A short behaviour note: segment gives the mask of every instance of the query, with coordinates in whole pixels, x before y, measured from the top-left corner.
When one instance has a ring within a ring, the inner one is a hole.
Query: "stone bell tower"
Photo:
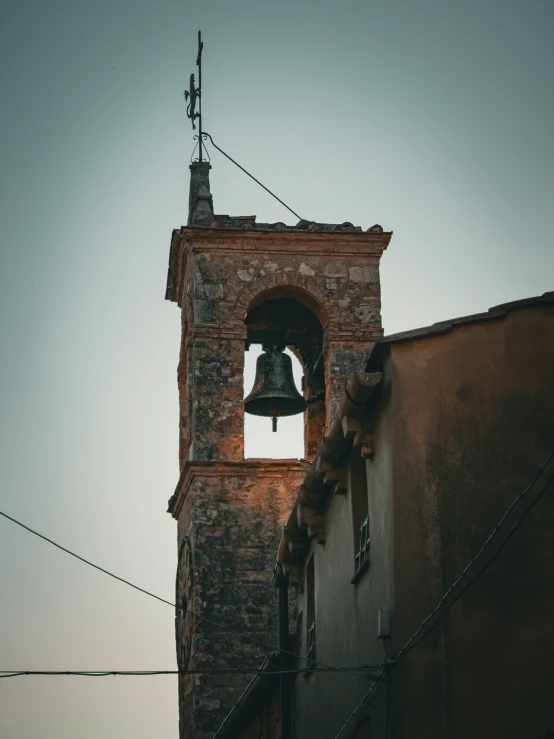
[[[381,337],[379,260],[392,235],[376,225],[366,231],[347,222],[339,225],[301,221],[295,226],[256,223],[255,218],[214,215],[207,162],[192,163],[188,225],[172,233],[166,299],[176,302],[182,313],[182,335],[178,376],[180,408],[180,478],[168,508],[178,524],[177,604],[182,607],[176,620],[178,666],[182,670],[257,668],[277,643],[277,603],[271,579],[282,528],[290,512],[309,463],[332,420],[344,390],[345,377],[363,367],[376,338]],[[325,393],[325,400],[309,405],[305,413],[306,460],[244,459],[244,404],[243,371],[245,347],[263,343],[267,330],[278,330],[304,365],[303,396]],[[179,677],[180,739],[207,739],[213,736],[251,678],[237,673]],[[267,648],[239,636],[245,634],[265,643]]]

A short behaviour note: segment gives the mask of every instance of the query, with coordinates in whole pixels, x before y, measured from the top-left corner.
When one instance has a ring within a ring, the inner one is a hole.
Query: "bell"
[[[303,412],[307,406],[305,399],[298,393],[293,379],[292,364],[290,357],[277,348],[269,348],[257,358],[255,383],[251,392],[245,400],[245,411],[253,415],[272,417],[273,431],[277,431],[277,419],[281,416],[289,416]]]

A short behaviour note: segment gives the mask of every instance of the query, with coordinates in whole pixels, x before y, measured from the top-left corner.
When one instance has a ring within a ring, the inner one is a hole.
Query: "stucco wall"
[[[509,311],[505,317],[461,326],[448,334],[392,344],[394,441],[395,590],[394,651],[402,645],[477,551],[514,497],[523,490],[554,445],[554,308],[552,304]],[[540,739],[554,724],[554,680],[550,656],[554,645],[554,577],[552,535],[554,528],[554,490],[548,490],[500,555],[426,640],[403,659],[394,672],[395,717],[394,738],[422,737]],[[526,500],[530,503],[538,491],[536,487]],[[518,515],[528,503],[517,508]]]
[[[392,609],[392,476],[390,406],[388,391],[389,381],[386,376],[376,396],[375,452],[372,459],[367,461],[367,470],[371,545],[369,568],[354,585],[351,581],[354,574],[354,536],[352,522],[351,493],[332,496],[325,517],[325,545],[314,544],[315,584],[315,614],[317,641],[317,661],[334,666],[379,665],[384,657],[383,645],[377,638],[377,619],[378,609]],[[296,678],[295,695],[295,739],[332,739],[370,686],[366,678],[340,673],[314,673],[306,677],[301,675]],[[373,718],[374,736],[379,736],[384,713],[380,709]],[[301,655],[306,653],[306,620],[304,616],[302,623]],[[306,612],[306,590],[298,595],[298,610]],[[379,702],[384,699],[385,691],[380,687]],[[359,455],[359,448],[352,452]]]

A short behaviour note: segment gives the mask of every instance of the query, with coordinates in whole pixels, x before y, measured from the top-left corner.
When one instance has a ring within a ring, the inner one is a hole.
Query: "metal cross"
[[[195,86],[195,78],[194,74],[190,74],[190,89],[184,92],[185,99],[188,103],[187,108],[187,117],[191,120],[193,129],[196,130],[195,119],[198,119],[199,125],[198,144],[199,142],[199,161],[202,162],[202,124],[201,101],[201,60],[203,45],[201,38],[201,32],[198,30],[198,50],[196,64],[198,67],[198,87]],[[198,101],[198,112],[196,112],[196,107]]]

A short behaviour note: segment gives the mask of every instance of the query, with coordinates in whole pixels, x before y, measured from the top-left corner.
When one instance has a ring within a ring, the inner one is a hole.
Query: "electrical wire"
[[[334,739],[339,739],[351,722],[367,701],[373,692],[381,683],[386,673],[386,665],[388,661],[386,657],[380,666],[381,672],[372,685],[364,695],[356,707],[342,726]]]
[[[202,138],[207,137],[210,139],[212,145],[221,153],[234,164],[265,190],[288,210],[300,220],[304,220],[301,217],[264,185],[233,159],[219,147],[215,143],[209,133],[202,131]]]
[[[64,670],[56,671],[10,670],[0,670],[0,679],[5,678],[23,676],[79,676],[94,677],[117,676],[148,676],[171,675],[211,675],[244,674],[267,675],[265,676],[305,673],[306,669],[274,670],[267,670],[240,668],[216,669],[184,670],[162,670],[140,671],[72,671]],[[334,672],[336,668],[315,668],[309,672]],[[360,667],[347,668],[357,670],[364,674],[369,672],[370,668]],[[378,675],[374,679],[380,679]]]
[[[27,526],[4,512],[0,511],[0,515],[18,525],[33,534],[88,565],[129,586],[147,595],[173,607],[178,607],[173,603],[142,588],[132,583],[97,565],[66,548]]]
[[[470,569],[483,554],[512,510],[530,491],[542,474],[554,456],[554,450],[552,450],[524,490],[510,504],[479,551],[448,589],[432,612],[426,617],[420,626],[408,640],[391,661],[386,657],[381,666],[381,679],[386,672],[388,666],[394,666],[404,656],[423,641],[450,609],[490,566],[500,554],[522,523],[526,517],[547,491],[554,479],[554,475],[550,477],[545,486],[522,514],[508,534],[507,534],[497,550],[475,577],[465,586],[447,606],[442,614],[436,619],[428,630],[418,639],[422,633],[425,626],[436,613],[453,590],[467,574]],[[338,739],[364,705],[381,680],[374,683],[364,696],[333,739]]]
[[[554,474],[530,505],[522,514],[520,518],[513,527],[492,557],[487,563],[470,582],[465,585],[462,589],[452,600],[435,620],[428,630],[421,635],[419,639],[403,652],[403,656],[420,644],[444,617],[453,606],[462,596],[481,576],[492,564],[497,558],[520,526],[526,517],[547,491],[554,480]],[[397,655],[396,660],[399,660]]]
[[[348,674],[365,679],[365,677],[344,668],[337,668],[320,662],[316,662],[293,652],[268,643],[244,633],[232,629],[210,619],[197,612],[191,611],[156,595],[101,567],[75,553],[27,526],[21,522],[0,510],[0,515],[42,539],[86,564],[119,581],[157,600],[198,618],[202,621],[217,628],[259,645],[273,652],[280,652],[311,664],[331,670]]]
[[[544,462],[539,468],[528,485],[512,502],[508,507],[478,552],[463,570],[461,573],[447,590],[433,610],[424,620],[420,626],[396,655],[395,660],[396,662],[406,653],[410,646],[421,633],[427,624],[434,616],[447,599],[454,589],[467,574],[484,553],[508,516],[517,504],[530,491],[554,456],[554,450],[552,450]],[[514,532],[512,531],[501,546],[500,552]],[[492,560],[483,568],[483,572],[491,564]],[[516,527],[521,523],[521,520]]]
[[[381,674],[370,676],[373,683],[337,734],[334,739],[339,738],[376,688],[385,678],[388,664],[395,664],[409,651],[419,645],[459,599],[477,580],[497,558],[533,508],[545,494],[554,480],[554,474],[548,481],[529,507],[525,510],[492,557],[479,572],[456,596],[448,605],[440,616],[424,634],[418,639],[426,625],[444,603],[453,590],[467,574],[488,547],[509,514],[535,484],[554,456],[554,450],[552,450],[529,484],[511,503],[479,551],[449,588],[436,606],[397,654],[393,660],[386,658],[380,666]],[[179,609],[223,630],[267,647],[267,643],[231,629],[208,619],[200,614],[187,610],[140,587],[89,561],[34,530],[0,510],[0,515],[81,561],[139,591],[173,607]],[[262,674],[262,671],[237,668],[233,670],[191,671],[141,671],[127,672],[109,671],[105,672],[37,671],[0,671],[0,678],[27,675],[74,675],[95,677],[113,675],[131,675],[136,676],[168,674],[224,674],[230,672],[237,672],[243,674]],[[318,667],[309,671],[342,672],[359,676],[351,670],[363,670],[367,668],[336,668],[317,662]],[[307,670],[297,669],[263,674],[296,674]],[[286,650],[277,648],[278,651],[303,659],[302,657]],[[271,650],[277,649],[271,645]]]

